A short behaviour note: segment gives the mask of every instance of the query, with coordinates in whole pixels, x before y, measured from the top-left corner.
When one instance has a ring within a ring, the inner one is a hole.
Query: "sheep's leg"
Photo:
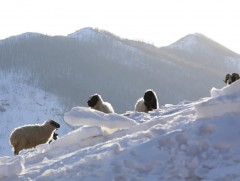
[[[20,150],[18,149],[16,148],[18,147],[14,147],[14,155],[18,155]]]
[[[18,155],[19,153],[19,151],[18,150],[14,150],[14,155]]]

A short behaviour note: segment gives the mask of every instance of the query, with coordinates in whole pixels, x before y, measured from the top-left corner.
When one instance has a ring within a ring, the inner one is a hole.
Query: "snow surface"
[[[78,180],[89,181],[93,180],[104,181],[108,180],[121,181],[129,180],[133,181],[146,180],[157,181],[162,180],[185,181],[201,180],[208,181],[236,181],[240,180],[240,128],[240,81],[238,81],[221,89],[213,88],[210,92],[210,97],[204,98],[194,102],[183,102],[176,105],[166,105],[155,111],[149,113],[129,112],[125,116],[114,114],[106,115],[87,108],[74,108],[65,114],[65,121],[76,128],[65,135],[61,135],[59,139],[49,144],[38,145],[36,149],[20,152],[20,156],[5,156],[0,158],[0,178],[3,180],[73,180]],[[114,125],[115,132],[108,134],[101,129],[109,126],[111,129]]]

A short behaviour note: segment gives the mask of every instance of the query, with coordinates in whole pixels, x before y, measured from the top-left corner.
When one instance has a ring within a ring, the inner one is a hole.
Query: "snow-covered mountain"
[[[109,32],[90,28],[85,28],[65,36],[49,36],[30,33],[12,37],[5,40],[1,40],[2,44],[0,48],[0,70],[13,70],[19,73],[27,72],[32,76],[28,81],[28,85],[37,85],[38,88],[51,93],[59,97],[64,101],[64,105],[69,109],[74,106],[86,106],[86,101],[91,94],[97,93],[101,94],[104,99],[112,103],[115,110],[119,113],[132,110],[137,99],[143,95],[144,91],[150,88],[154,89],[159,97],[160,105],[171,103],[175,104],[183,100],[195,100],[208,95],[208,91],[212,86],[219,87],[223,86],[223,80],[226,73],[233,72],[239,72],[239,64],[240,56],[201,34],[191,34],[166,47],[159,48],[152,45],[141,42],[123,39]]]
[[[77,129],[67,133],[51,144],[38,145],[36,149],[21,152],[19,156],[10,156],[0,157],[0,179],[5,180],[42,180],[82,180],[86,181],[95,180],[101,181],[112,180],[118,181],[127,180],[149,180],[153,181],[162,180],[173,180],[184,181],[201,180],[208,181],[213,180],[230,181],[235,181],[239,180],[240,158],[239,153],[240,149],[239,132],[240,123],[239,121],[240,115],[239,111],[240,103],[240,80],[228,86],[219,89],[213,88],[210,92],[211,97],[207,97],[191,102],[184,102],[174,105],[170,104],[163,106],[158,110],[153,111],[148,114],[144,113],[130,112],[128,117],[113,113],[108,115],[82,107],[77,107],[65,113],[64,120],[70,124],[74,125]],[[108,133],[103,131],[103,127],[114,128],[114,133]]]

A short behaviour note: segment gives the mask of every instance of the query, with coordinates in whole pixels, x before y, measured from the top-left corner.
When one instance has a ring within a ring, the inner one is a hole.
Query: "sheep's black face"
[[[98,103],[99,99],[99,95],[95,94],[96,95],[91,96],[87,102],[89,107],[93,107]]]
[[[144,95],[144,99],[146,102],[150,102],[154,97],[155,96],[152,90],[148,90],[150,91],[146,91]]]
[[[239,74],[235,73],[231,74],[233,75],[228,74],[226,75],[224,83],[225,81],[226,85],[228,82],[229,85],[239,79],[240,79],[240,78]]]
[[[60,128],[60,124],[59,124],[56,122],[52,120],[50,120],[50,124],[54,126],[56,128]]]
[[[57,140],[58,134],[55,132],[54,131],[53,138],[55,140]]]
[[[157,109],[157,100],[155,94],[152,90],[149,90],[145,92],[144,97],[144,103],[147,108],[149,111],[153,109]]]
[[[229,79],[231,76],[232,75],[228,74],[225,76],[225,78],[224,82],[227,84]]]

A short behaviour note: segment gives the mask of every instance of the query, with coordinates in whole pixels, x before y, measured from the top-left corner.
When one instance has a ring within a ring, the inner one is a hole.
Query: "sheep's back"
[[[107,102],[103,102],[101,109],[103,109],[101,111],[105,113],[114,113],[114,110],[111,104]]]

